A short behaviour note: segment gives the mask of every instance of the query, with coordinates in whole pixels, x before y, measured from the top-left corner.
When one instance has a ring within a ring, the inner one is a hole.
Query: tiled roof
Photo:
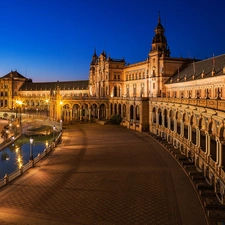
[[[219,76],[223,74],[223,69],[225,66],[225,54],[222,55],[214,57],[208,59],[195,62],[192,63],[183,69],[179,68],[176,72],[166,83],[166,84],[183,82],[188,81],[199,79],[202,79],[212,77],[212,72],[214,69],[214,73],[213,76]]]
[[[46,82],[42,82],[36,83],[30,82],[26,82],[20,87],[19,91],[23,91],[36,90],[40,91],[41,90],[53,90],[57,89],[57,86],[59,86],[60,90],[88,90],[88,86],[89,82],[88,80],[83,80],[79,81],[68,81]]]
[[[11,71],[11,72],[7,74],[2,77],[1,76],[1,80],[3,78],[17,78],[28,79],[16,71]]]

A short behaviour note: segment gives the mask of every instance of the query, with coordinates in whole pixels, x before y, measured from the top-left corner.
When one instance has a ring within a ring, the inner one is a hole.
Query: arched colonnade
[[[224,183],[225,177],[225,127],[224,123],[225,113],[217,112],[214,110],[191,106],[166,103],[152,102],[150,105],[150,131],[161,136],[171,143],[191,160],[194,161],[198,169],[203,172],[207,181],[215,186],[215,190],[222,202],[225,202],[225,185]]]

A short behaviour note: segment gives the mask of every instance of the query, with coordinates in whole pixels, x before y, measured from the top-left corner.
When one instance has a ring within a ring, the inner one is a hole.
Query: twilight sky
[[[173,1],[167,0],[56,0],[0,0],[0,76],[4,76],[12,70],[16,70],[27,78],[32,78],[34,82],[80,80],[88,80],[90,63],[95,47],[98,55],[104,50],[113,58],[125,58],[126,63],[133,63],[143,61],[147,58],[157,21],[160,10],[161,22],[166,30],[166,34],[172,57],[192,57],[203,59],[225,53],[225,19],[224,15],[225,5],[225,0],[177,0]]]

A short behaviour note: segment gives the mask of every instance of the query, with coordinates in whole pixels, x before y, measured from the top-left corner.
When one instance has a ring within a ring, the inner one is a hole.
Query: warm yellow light
[[[62,103],[64,102],[60,101],[60,105],[64,104]]]
[[[46,99],[46,103],[50,102],[48,101],[50,100]]]
[[[16,103],[20,105],[22,105],[22,101],[18,100],[16,100]]]

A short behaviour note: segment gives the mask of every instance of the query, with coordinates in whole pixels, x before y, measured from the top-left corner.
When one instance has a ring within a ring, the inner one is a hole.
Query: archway
[[[132,104],[130,107],[130,120],[133,120],[134,118],[134,108]]]

